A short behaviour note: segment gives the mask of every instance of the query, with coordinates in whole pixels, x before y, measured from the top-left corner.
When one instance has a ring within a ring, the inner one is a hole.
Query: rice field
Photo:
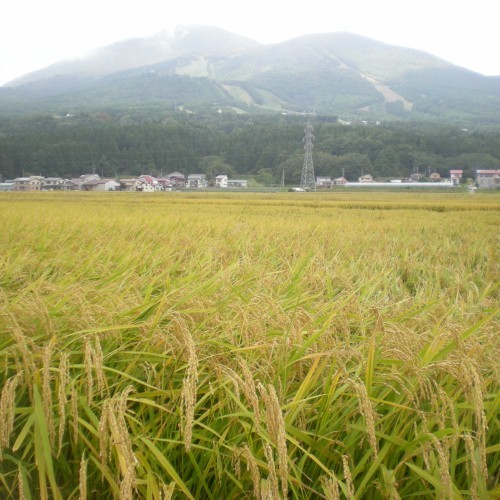
[[[500,197],[492,193],[363,193],[187,194],[73,193],[0,193],[0,498],[49,499],[118,498],[122,499],[349,498],[499,498],[500,442],[499,426],[499,249]]]

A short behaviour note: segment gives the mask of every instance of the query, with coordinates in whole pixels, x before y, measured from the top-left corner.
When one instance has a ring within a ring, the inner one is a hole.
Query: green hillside
[[[152,120],[168,109],[181,109],[187,112],[213,111],[224,108],[229,112],[293,112],[337,116],[345,120],[411,120],[450,123],[463,126],[500,124],[500,78],[488,77],[457,67],[424,52],[393,46],[348,33],[309,35],[278,44],[262,46],[219,29],[202,28],[183,34],[169,44],[162,53],[151,40],[116,44],[104,49],[88,61],[88,67],[58,64],[59,74],[32,80],[37,75],[28,75],[28,83],[0,88],[0,117],[36,112],[63,114],[79,111],[90,112],[149,113]],[[110,53],[124,69],[100,76],[91,73]],[[155,46],[154,64],[147,58],[140,64],[144,47]]]

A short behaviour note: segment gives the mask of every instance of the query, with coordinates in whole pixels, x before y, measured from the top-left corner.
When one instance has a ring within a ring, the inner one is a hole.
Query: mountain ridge
[[[140,108],[187,109],[193,112],[225,108],[240,112],[313,112],[322,114],[371,119],[410,119],[500,123],[500,77],[488,77],[454,65],[423,51],[390,45],[362,36],[344,32],[303,35],[280,43],[265,45],[218,28],[198,26],[181,30],[173,34],[158,34],[153,37],[127,40],[102,48],[88,60],[74,64],[61,62],[17,79],[0,89],[0,102],[13,114],[31,106],[39,110],[54,109],[71,95],[72,102],[78,101],[82,109]]]
[[[117,71],[135,68],[164,61],[203,49],[208,53],[223,54],[228,52],[226,44],[231,43],[231,50],[240,50],[260,44],[244,36],[230,33],[225,30],[206,26],[197,25],[189,29],[183,26],[179,26],[172,32],[165,30],[149,37],[135,37],[115,42],[105,46],[92,49],[87,55],[63,60],[16,78],[4,84],[3,87],[19,86],[39,80],[65,74],[74,74],[90,77],[102,77]],[[207,34],[211,39],[211,45],[200,42],[200,38]]]

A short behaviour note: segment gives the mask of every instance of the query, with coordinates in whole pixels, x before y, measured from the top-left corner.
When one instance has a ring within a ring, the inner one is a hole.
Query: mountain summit
[[[58,105],[69,100],[80,110],[139,109],[178,109],[193,111],[226,109],[238,112],[314,113],[339,116],[345,119],[418,119],[461,122],[499,123],[500,119],[500,78],[484,76],[456,66],[422,51],[389,45],[364,37],[347,33],[327,33],[302,36],[279,44],[265,45],[218,28],[195,26],[179,28],[172,33],[164,32],[148,38],[133,38],[98,49],[86,57],[71,61],[63,61],[15,80],[0,90],[0,103],[7,112],[17,113],[35,109],[56,111]]]
[[[228,56],[234,53],[258,46],[259,43],[245,37],[231,33],[219,28],[197,25],[189,27],[180,25],[172,31],[165,30],[151,37],[133,38],[117,42],[107,46],[94,49],[87,55],[68,60],[64,60],[17,78],[4,85],[6,87],[18,86],[44,79],[62,75],[68,75],[82,77],[102,77],[118,71],[135,68],[181,57],[188,54],[199,53],[212,56]]]

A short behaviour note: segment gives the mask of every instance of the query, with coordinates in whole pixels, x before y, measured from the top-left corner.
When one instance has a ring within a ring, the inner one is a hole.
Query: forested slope
[[[93,170],[102,175],[112,177],[145,173],[158,174],[176,170],[186,173],[205,172],[210,176],[220,173],[253,176],[262,183],[280,182],[284,168],[288,183],[299,182],[303,159],[304,117],[282,116],[186,115],[177,113],[162,121],[128,121],[103,113],[96,113],[63,118],[44,116],[11,119],[0,122],[0,174],[5,179],[28,174],[73,177]],[[340,176],[344,171],[347,179],[354,180],[363,172],[379,177],[404,177],[418,169],[422,173],[435,171],[447,176],[450,168],[463,168],[465,177],[473,177],[476,168],[500,168],[500,131],[466,131],[456,127],[420,124],[340,125],[331,118],[313,118],[315,139],[314,146],[314,163],[316,175]]]

